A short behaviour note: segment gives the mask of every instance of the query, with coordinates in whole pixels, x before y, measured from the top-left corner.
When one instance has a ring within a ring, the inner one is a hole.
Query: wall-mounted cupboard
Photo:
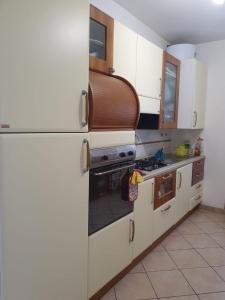
[[[193,59],[184,60],[181,64],[180,85],[180,94],[178,120],[178,128],[193,129],[204,129],[205,113],[206,100],[207,78],[207,67],[197,59],[193,58]]]
[[[100,10],[95,7],[91,5],[90,8],[90,21],[89,44],[89,63],[90,69],[110,74],[112,73],[113,59],[113,44],[114,24],[114,20],[109,16]]]
[[[160,128],[177,128],[178,109],[179,93],[180,68],[180,61],[166,52],[164,52],[163,59],[162,85],[162,98],[161,102],[160,123]]]

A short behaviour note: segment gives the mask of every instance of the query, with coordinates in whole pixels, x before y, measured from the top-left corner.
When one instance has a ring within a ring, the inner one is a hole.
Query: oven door
[[[156,177],[155,180],[155,190],[154,209],[155,209],[159,207],[170,200],[175,197],[176,185],[176,171],[172,171],[174,172],[167,173]]]
[[[125,216],[129,214],[133,211],[133,202],[129,202],[129,178],[134,168],[134,164],[130,163],[125,163],[121,164],[117,164],[112,166],[98,168],[90,170],[89,191],[89,235],[93,234],[106,226]]]

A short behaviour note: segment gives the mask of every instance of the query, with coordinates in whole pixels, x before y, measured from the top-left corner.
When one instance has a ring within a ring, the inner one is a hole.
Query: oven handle
[[[135,164],[130,164],[132,165],[129,165],[117,168],[102,172],[94,173],[92,174],[95,176],[100,176],[108,174],[119,171],[125,169],[127,169],[131,167],[135,167]]]

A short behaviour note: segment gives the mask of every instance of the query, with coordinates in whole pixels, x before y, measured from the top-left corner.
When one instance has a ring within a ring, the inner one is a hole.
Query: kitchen
[[[225,7],[223,0],[168,0],[166,5],[163,0],[152,1],[104,0],[51,1],[2,0],[0,4],[0,127],[0,206],[0,246],[1,300],[128,300],[158,299],[197,300],[225,300],[225,230],[223,160],[224,149],[223,130],[225,126],[223,97],[224,93]]]

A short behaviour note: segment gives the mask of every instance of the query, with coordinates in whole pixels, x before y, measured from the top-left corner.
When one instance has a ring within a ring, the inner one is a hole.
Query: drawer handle
[[[196,185],[196,189],[198,189],[202,187],[202,185],[200,183],[197,187]]]
[[[161,210],[162,213],[168,211],[171,207],[171,205],[168,205],[165,209]]]
[[[173,174],[168,174],[170,175],[164,176],[163,175],[162,180],[166,180],[173,177]]]
[[[197,201],[201,199],[203,197],[199,196],[194,200]]]

